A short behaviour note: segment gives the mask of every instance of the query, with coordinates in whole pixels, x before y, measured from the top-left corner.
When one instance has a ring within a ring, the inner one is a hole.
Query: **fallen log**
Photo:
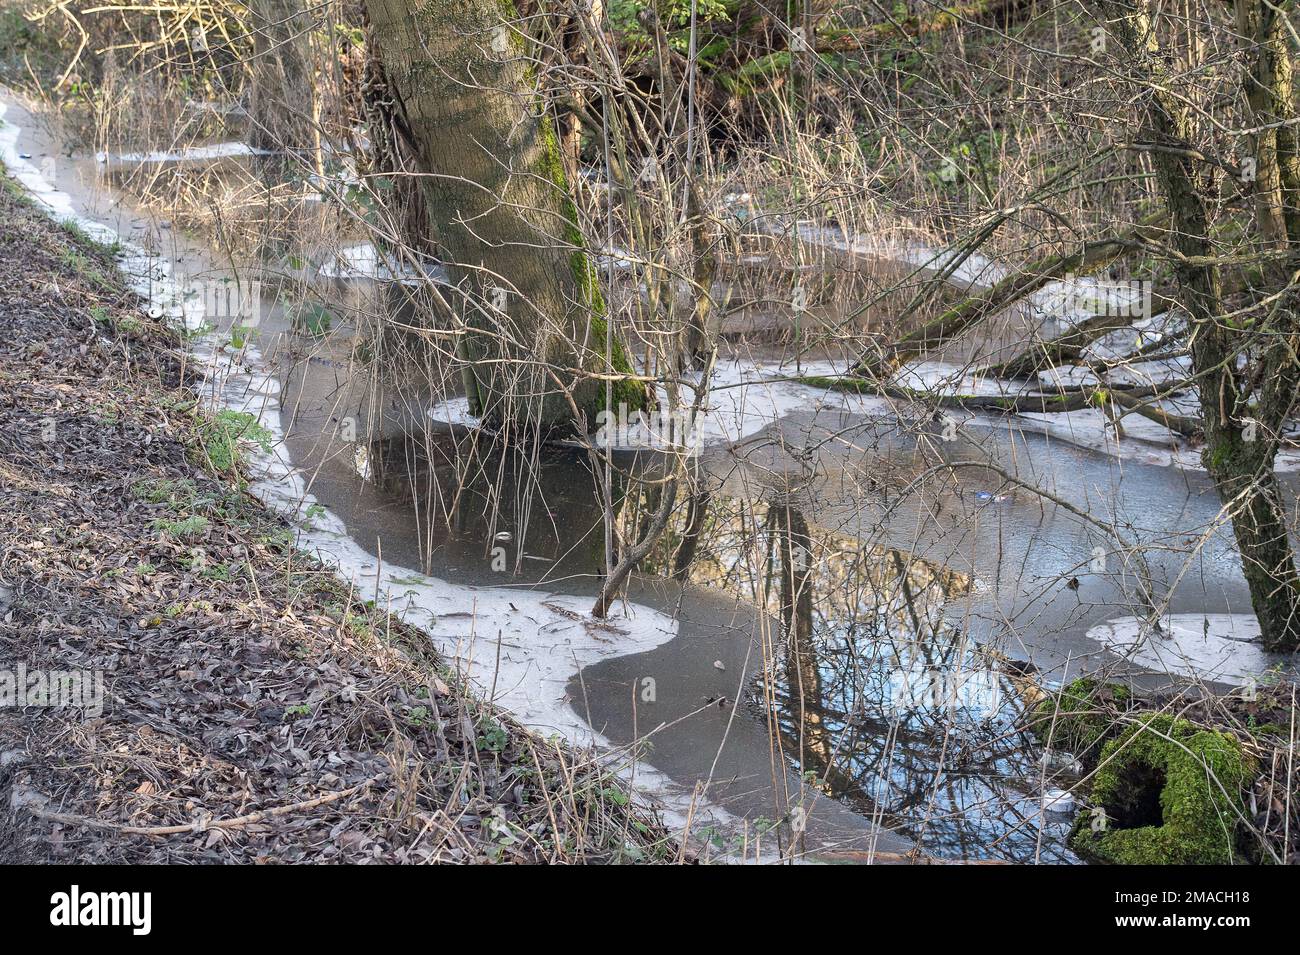
[[[993,378],[1020,379],[1032,378],[1042,369],[1069,364],[1081,364],[1084,353],[1088,347],[1106,335],[1133,325],[1133,316],[1098,314],[1090,317],[1066,330],[1058,336],[1045,342],[1036,343],[1020,354],[1002,363],[985,367],[982,372]],[[1177,305],[1174,301],[1164,296],[1153,296],[1153,301],[1167,311]]]
[[[860,357],[852,373],[859,376],[878,377],[882,370],[896,365],[900,359],[922,353],[928,348],[954,338],[975,324],[1039,290],[1052,281],[1070,273],[1088,274],[1106,266],[1143,241],[1153,239],[1165,215],[1162,211],[1115,237],[1087,242],[1071,253],[1051,256],[1034,262],[1021,271],[1000,281],[983,293],[967,298],[888,346],[876,355]]]
[[[1114,403],[1125,409],[1125,413],[1136,413],[1153,421],[1184,437],[1192,438],[1202,434],[1202,422],[1197,418],[1173,414],[1153,404],[1150,400],[1144,401],[1129,393],[1118,392],[1112,395]]]
[[[812,386],[861,393],[960,410],[1011,413],[1057,413],[1104,407],[1110,400],[1124,408],[1129,401],[1131,411],[1141,413],[1138,406],[1143,398],[1156,398],[1184,387],[1186,383],[1172,383],[1167,385],[1120,388],[1112,386],[1084,386],[1054,394],[992,395],[947,395],[849,375],[840,377],[822,376],[801,376],[795,380]]]

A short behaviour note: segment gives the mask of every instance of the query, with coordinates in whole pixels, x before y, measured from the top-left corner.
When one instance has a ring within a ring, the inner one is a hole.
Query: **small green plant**
[[[359,637],[366,637],[372,635],[372,631],[368,619],[362,615],[352,614],[350,613],[345,615],[344,622],[354,636]]]
[[[280,530],[260,538],[261,542],[270,548],[282,554],[287,553],[293,549],[295,541],[293,533],[288,530]]]
[[[220,472],[228,472],[236,469],[241,460],[241,446],[243,442],[250,442],[261,448],[263,452],[270,453],[272,449],[272,434],[251,414],[227,409],[221,411],[203,423],[200,429],[203,451],[214,469]]]
[[[202,568],[199,572],[201,576],[207,579],[223,582],[228,582],[234,579],[241,570],[243,565],[230,563],[215,563]]]
[[[289,311],[290,315],[291,326],[295,331],[315,337],[322,337],[329,331],[333,323],[333,314],[326,308],[316,303],[304,302],[291,307]]]
[[[65,219],[60,224],[63,230],[78,242],[105,255],[114,256],[120,254],[122,247],[121,241],[115,239],[110,242],[104,242],[94,238],[76,221],[72,219]]]
[[[290,721],[308,716],[311,712],[311,705],[306,703],[287,706],[284,711],[284,721]]]
[[[186,341],[196,341],[205,337],[216,330],[216,326],[207,321],[203,321],[196,328],[190,328],[178,329],[179,332]]]
[[[485,832],[492,841],[492,845],[486,848],[489,857],[498,862],[504,859],[506,850],[520,844],[519,832],[518,828],[506,818],[501,807],[497,806],[483,821]]]
[[[499,754],[504,752],[508,743],[508,735],[505,729],[489,717],[484,716],[480,719],[476,741],[477,749]]]
[[[615,804],[619,806],[627,806],[630,802],[629,796],[622,790],[613,786],[606,786],[601,789],[602,796]]]
[[[194,509],[198,502],[198,490],[194,482],[188,479],[172,479],[161,478],[139,480],[132,486],[131,493],[134,498],[156,504],[167,504],[178,510],[190,511]]]
[[[253,331],[253,327],[240,324],[232,326],[230,333],[230,346],[236,350],[241,350],[246,347]]]
[[[305,527],[310,528],[314,526],[315,520],[326,513],[326,507],[317,503],[313,503],[304,510],[303,517],[303,523]]]

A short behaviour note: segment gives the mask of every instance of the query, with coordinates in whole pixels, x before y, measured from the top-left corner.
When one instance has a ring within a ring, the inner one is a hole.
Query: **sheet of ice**
[[[1154,633],[1144,620],[1132,616],[1114,618],[1091,628],[1087,635],[1111,651],[1151,670],[1198,677],[1210,681],[1244,684],[1262,681],[1269,670],[1286,660],[1285,656],[1267,653],[1259,644],[1260,627],[1254,614],[1208,614],[1188,613],[1165,616],[1161,622],[1162,633]]]
[[[1154,319],[1150,285],[1140,280],[1110,280],[1091,275],[1080,276],[1068,275],[1061,279],[1050,282],[1034,293],[1027,300],[1032,314],[1044,321],[1044,335],[1057,335],[1081,321],[1096,315],[1110,315],[1118,317],[1130,317],[1138,327]]]
[[[333,278],[375,278],[381,276],[386,277],[390,275],[387,264],[381,262],[379,254],[374,245],[368,242],[342,246],[336,251],[333,258],[322,265],[320,272],[323,276]]]
[[[723,208],[767,235],[794,235],[807,244],[849,255],[857,255],[904,263],[929,272],[949,272],[949,279],[959,284],[989,287],[1012,274],[1013,269],[977,251],[963,257],[961,250],[937,247],[923,242],[901,241],[896,234],[850,233],[837,226],[824,226],[808,220],[790,221],[787,217],[764,212],[750,193],[733,193],[722,198]],[[1164,320],[1153,314],[1150,284],[1141,280],[1111,280],[1096,276],[1071,274],[1043,286],[1024,300],[1031,316],[1038,318],[1045,336],[1053,336],[1096,314],[1131,316],[1136,329],[1157,325]]]
[[[1174,466],[1184,470],[1205,471],[1200,449],[1156,422],[1136,414],[1129,414],[1122,419],[1124,436],[1118,436],[1106,415],[1098,409],[1084,409],[1069,412],[1053,413],[1028,412],[1016,416],[1015,420],[1022,430],[1050,435],[1075,445],[1103,453],[1121,460],[1128,460],[1161,467]],[[1280,450],[1275,460],[1275,469],[1280,472],[1300,471],[1300,448],[1287,447]],[[1196,413],[1185,398],[1160,402],[1158,406],[1175,414],[1190,415]]]
[[[844,371],[829,362],[787,363],[761,362],[739,359],[717,362],[706,402],[699,415],[687,422],[686,416],[694,402],[694,382],[686,382],[681,389],[682,416],[673,415],[667,391],[661,384],[657,390],[661,411],[642,416],[630,411],[621,419],[616,411],[596,422],[600,429],[587,437],[594,445],[614,450],[669,449],[696,451],[706,447],[730,445],[750,437],[795,412],[835,409],[870,416],[892,413],[888,399],[833,390],[792,380],[801,377],[837,376]],[[434,404],[427,412],[433,421],[472,428],[480,426],[480,420],[470,413],[466,397],[456,397]]]
[[[480,419],[469,411],[468,397],[463,396],[446,399],[436,403],[429,408],[427,414],[431,420],[442,423],[471,428],[477,428],[480,424]]]
[[[1050,435],[1080,447],[1086,448],[1123,460],[1130,460],[1159,467],[1174,465],[1187,468],[1199,467],[1199,453],[1185,446],[1171,432],[1154,422],[1132,415],[1123,419],[1126,437],[1118,437],[1106,415],[1098,409],[1083,409],[1075,411],[1056,413],[1024,413],[1016,417],[1017,424],[1022,430]]]
[[[896,239],[882,238],[872,234],[845,233],[841,228],[822,226],[802,220],[794,224],[794,231],[803,242],[844,254],[863,256],[901,262],[928,271],[946,271],[960,255],[955,252],[916,243],[900,243]],[[994,284],[1007,274],[1005,269],[993,260],[976,252],[968,256],[952,269],[951,279],[960,284],[986,286]],[[790,225],[775,217],[759,217],[754,220],[763,230],[772,234],[780,234],[790,231]]]
[[[930,271],[948,270],[960,255],[951,250],[937,250],[927,245],[911,243],[902,244],[870,234],[846,234],[842,229],[822,226],[802,220],[797,225],[797,233],[803,241],[844,253],[900,261]],[[959,283],[988,286],[1005,276],[1005,270],[991,259],[976,252],[968,256],[952,269],[951,278]]]
[[[1111,380],[1116,383],[1150,386],[1159,384],[1164,385],[1182,381],[1191,376],[1191,360],[1188,355],[1156,361],[1144,361],[1127,363],[1111,372]]]
[[[1038,372],[1037,381],[1040,390],[1045,389],[1049,390],[1070,387],[1077,387],[1100,384],[1100,380],[1094,372],[1087,368],[1073,365],[1060,365]]]
[[[15,123],[3,121],[9,106],[0,101],[0,161],[36,202],[46,207],[55,219],[74,224],[93,240],[119,249],[118,264],[132,289],[149,303],[150,314],[158,318],[166,318],[190,330],[196,330],[202,326],[203,312],[201,299],[193,290],[180,287],[172,278],[172,262],[132,243],[122,242],[117,232],[109,226],[78,214],[70,196],[55,187],[37,165],[19,153],[16,146],[21,130]]]
[[[949,269],[960,254],[951,250],[937,250],[924,244],[912,244],[900,246],[883,245],[877,244],[873,251],[875,254],[899,259],[911,265],[931,271],[944,271]],[[951,271],[951,278],[959,283],[987,287],[1006,277],[1007,270],[994,260],[978,253],[972,253]]]
[[[199,162],[208,162],[225,158],[275,155],[275,151],[253,147],[243,142],[234,141],[205,145],[186,146],[172,151],[154,151],[139,153],[112,153],[101,151],[96,153],[96,161],[102,164],[153,164]]]
[[[76,216],[70,196],[55,188],[36,163],[18,153],[17,144],[21,130],[19,126],[4,120],[9,106],[0,100],[0,158],[10,175],[15,178],[32,198],[49,209],[53,217],[62,221]]]
[[[196,112],[208,112],[223,116],[230,115],[247,115],[247,110],[242,104],[207,100],[190,100],[185,103],[185,109]]]
[[[800,377],[833,377],[843,373],[844,369],[826,361],[806,362],[796,366],[794,362],[768,363],[740,358],[716,363],[706,404],[696,421],[697,443],[701,446],[735,443],[751,436],[794,412],[836,408],[869,414],[887,411],[889,407],[887,400],[808,385],[792,379]],[[682,402],[689,406],[695,398],[690,389],[683,389]],[[667,395],[662,394],[661,403],[667,402]]]
[[[1024,383],[1008,381],[974,373],[965,367],[939,361],[919,360],[903,364],[894,375],[893,382],[900,387],[931,392],[942,395],[1002,396],[1025,392]]]
[[[371,242],[362,242],[339,247],[320,269],[320,276],[344,280],[391,281],[398,279],[405,285],[420,284],[421,278],[415,268],[390,256],[382,255]],[[442,284],[449,283],[448,273],[442,263],[429,263],[425,270],[426,278]]]
[[[627,270],[632,268],[634,264],[633,254],[624,248],[617,246],[609,246],[599,252],[595,257],[597,266],[602,269],[611,267],[617,270]]]

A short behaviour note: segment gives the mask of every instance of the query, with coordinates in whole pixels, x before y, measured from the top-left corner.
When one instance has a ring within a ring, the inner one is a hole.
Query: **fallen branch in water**
[[[1079,364],[1087,347],[1108,334],[1130,327],[1134,320],[1133,316],[1098,314],[1090,317],[1066,330],[1058,336],[1047,341],[1036,343],[1027,350],[1004,362],[986,367],[983,372],[990,377],[1016,379],[1033,378],[1041,369],[1070,364]],[[1161,297],[1160,305],[1173,305],[1170,301]]]
[[[1149,238],[1165,217],[1163,212],[1148,218],[1133,228],[1111,238],[1083,243],[1075,252],[1047,257],[1000,281],[983,293],[967,298],[888,346],[878,355],[860,357],[852,372],[863,377],[879,377],[879,373],[905,357],[921,353],[931,346],[956,337],[975,324],[1041,289],[1050,282],[1071,273],[1087,274],[1104,267]],[[908,318],[906,311],[900,318]]]
[[[1103,409],[1109,402],[1118,405],[1128,413],[1140,414],[1185,437],[1193,437],[1200,433],[1199,419],[1171,414],[1149,403],[1187,387],[1190,383],[1184,380],[1159,385],[1124,388],[1112,386],[1084,386],[1057,394],[995,395],[950,395],[895,385],[884,384],[851,375],[842,377],[804,376],[794,379],[811,386],[869,394],[944,408],[985,412],[1050,414],[1092,409]]]

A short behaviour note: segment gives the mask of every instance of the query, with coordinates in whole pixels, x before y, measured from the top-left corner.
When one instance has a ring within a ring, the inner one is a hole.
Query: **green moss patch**
[[[1243,811],[1241,793],[1253,768],[1253,760],[1243,752],[1239,741],[1224,733],[1203,729],[1165,714],[1152,714],[1104,745],[1091,796],[1092,804],[1105,812],[1105,825],[1093,828],[1094,813],[1080,813],[1070,843],[1083,856],[1109,864],[1225,864],[1235,861],[1236,828]]]
[[[1090,678],[1080,678],[1065,686],[1056,696],[1046,699],[1036,707],[1032,715],[1031,727],[1040,740],[1053,748],[1073,752],[1087,765],[1095,762],[1103,743],[1114,735],[1119,724],[1118,716],[1129,709],[1134,698],[1127,688],[1117,684],[1102,684]]]

